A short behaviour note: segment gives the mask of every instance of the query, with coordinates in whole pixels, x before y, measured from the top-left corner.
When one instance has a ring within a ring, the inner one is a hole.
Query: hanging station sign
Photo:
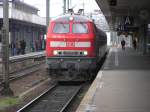
[[[123,16],[120,21],[121,21],[119,25],[118,26],[117,31],[124,31],[128,32],[129,31],[134,31],[138,29],[134,26],[134,18],[131,16]]]

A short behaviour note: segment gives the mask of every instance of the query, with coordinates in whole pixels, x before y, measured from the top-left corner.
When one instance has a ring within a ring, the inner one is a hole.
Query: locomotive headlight
[[[88,52],[86,51],[82,52],[85,54],[83,55],[88,55]]]
[[[68,19],[71,21],[74,19],[72,16]]]
[[[58,54],[58,51],[53,51],[53,54],[56,55]]]

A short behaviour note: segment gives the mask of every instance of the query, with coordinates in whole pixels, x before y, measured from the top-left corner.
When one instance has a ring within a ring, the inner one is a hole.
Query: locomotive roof
[[[63,15],[56,18],[51,21],[60,22],[69,22],[71,17],[72,19],[73,17],[73,21],[78,22],[92,22],[92,20],[85,16],[79,15],[74,15],[66,14],[68,15]]]

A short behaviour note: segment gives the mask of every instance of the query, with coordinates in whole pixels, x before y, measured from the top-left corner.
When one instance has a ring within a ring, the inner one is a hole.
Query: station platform
[[[131,48],[127,48],[124,52],[121,48],[110,48],[107,58],[103,66],[102,70],[100,70],[96,78],[92,84],[90,88],[81,102],[81,103],[76,111],[77,112],[150,112],[150,56],[147,56],[143,55],[137,51],[135,51]]]
[[[20,72],[24,74],[28,74],[23,71],[23,70],[31,68],[34,66],[39,65],[42,63],[45,63],[45,51],[41,51],[39,52],[35,52],[27,53],[23,55],[18,55],[9,57],[9,73],[12,74],[20,74]],[[3,76],[2,69],[2,58],[0,58],[0,80]],[[11,76],[14,77],[14,76],[15,75]]]

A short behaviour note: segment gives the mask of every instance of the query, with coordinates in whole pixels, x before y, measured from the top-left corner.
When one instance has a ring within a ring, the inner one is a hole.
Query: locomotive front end
[[[95,36],[92,29],[93,27],[92,22],[83,18],[72,17],[71,21],[69,17],[65,17],[60,19],[58,19],[54,21],[52,21],[47,34],[47,42],[46,46],[47,58],[47,63],[51,72],[60,72],[65,71],[75,73],[88,72],[86,71],[94,70],[96,67],[95,48],[94,43],[95,40],[94,39]]]

